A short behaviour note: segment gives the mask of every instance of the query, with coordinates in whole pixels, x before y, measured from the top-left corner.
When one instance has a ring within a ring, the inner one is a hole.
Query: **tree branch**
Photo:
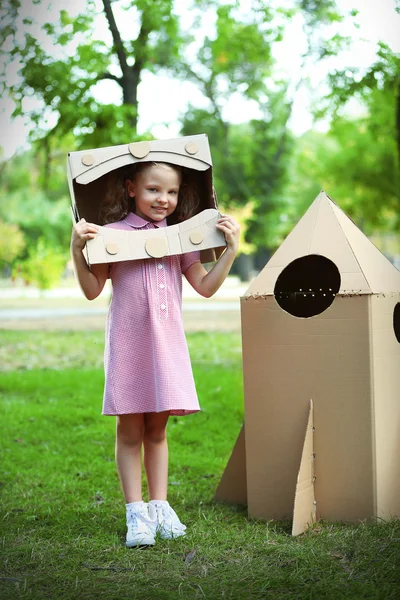
[[[227,125],[222,118],[221,112],[219,107],[216,101],[212,87],[214,82],[214,77],[212,74],[209,80],[206,80],[200,77],[190,66],[186,66],[185,71],[189,75],[199,83],[203,86],[204,94],[210,101],[217,117],[220,121],[225,131],[227,129]]]
[[[115,81],[119,84],[121,85],[121,78],[118,77],[110,73],[106,73],[108,72],[101,74],[97,77],[97,81],[108,79]]]
[[[127,63],[126,52],[118,29],[115,20],[112,10],[110,0],[103,0],[104,10],[112,36],[114,45],[122,72],[125,76],[129,70],[129,67]]]
[[[143,13],[142,18],[141,27],[136,42],[135,63],[133,67],[133,70],[138,78],[139,80],[141,71],[143,68],[145,60],[144,59],[144,54],[141,50],[146,48],[150,31],[149,29],[144,23],[145,18]]]

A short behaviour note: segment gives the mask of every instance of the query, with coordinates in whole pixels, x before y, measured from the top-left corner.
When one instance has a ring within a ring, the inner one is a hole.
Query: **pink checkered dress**
[[[103,404],[103,415],[170,411],[170,415],[186,415],[200,410],[182,321],[182,274],[194,263],[200,260],[199,251],[186,254],[155,259],[133,260],[110,264],[110,275],[113,287],[113,294],[107,319],[105,354],[105,386]],[[106,226],[124,230],[147,229],[167,226],[166,220],[156,223],[151,223],[130,212],[125,219]]]

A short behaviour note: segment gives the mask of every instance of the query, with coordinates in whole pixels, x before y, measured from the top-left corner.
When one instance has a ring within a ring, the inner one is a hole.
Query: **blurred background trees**
[[[46,0],[6,0],[0,6],[2,59],[1,72],[2,97],[13,101],[15,117],[22,116],[30,123],[29,146],[1,162],[0,201],[0,232],[13,242],[0,247],[0,268],[20,273],[27,281],[33,281],[32,272],[47,264],[52,281],[57,280],[60,262],[67,261],[71,224],[65,166],[67,151],[124,143],[154,137],[151,128],[140,127],[141,114],[146,98],[141,97],[142,78],[153,75],[152,95],[159,98],[160,107],[166,101],[162,83],[167,77],[193,86],[194,94],[180,118],[179,131],[168,136],[208,133],[213,157],[215,183],[220,207],[237,215],[243,221],[245,240],[235,268],[244,280],[263,265],[323,187],[368,235],[381,236],[383,232],[397,236],[400,223],[399,158],[400,132],[400,56],[382,40],[369,67],[362,69],[334,60],[346,50],[351,57],[351,35],[342,35],[340,25],[357,23],[357,12],[350,7],[344,11],[335,0],[309,0],[275,1],[195,0],[183,3],[179,0],[109,0],[82,2],[80,13],[57,1],[50,10]],[[295,133],[291,122],[295,101],[306,89],[313,100],[314,126],[300,135]],[[289,75],[281,69],[278,50],[284,42],[298,61],[299,69]],[[301,48],[287,40],[294,22],[302,29],[304,42]],[[312,76],[314,67],[327,63],[324,85],[316,85]],[[229,110],[231,99],[240,99],[247,112],[233,117]],[[103,82],[108,81],[117,100],[109,101]],[[3,118],[2,129],[6,136],[9,125]],[[52,285],[42,277],[41,287]],[[107,24],[108,36],[100,33]]]

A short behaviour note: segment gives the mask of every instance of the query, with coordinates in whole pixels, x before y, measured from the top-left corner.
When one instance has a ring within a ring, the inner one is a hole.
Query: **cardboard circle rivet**
[[[200,244],[203,241],[204,237],[203,232],[199,229],[192,231],[189,236],[191,242],[196,245]]]
[[[198,145],[194,142],[189,142],[185,145],[185,149],[188,154],[192,155],[196,154],[199,150],[199,149]]]
[[[142,159],[148,155],[151,149],[150,147],[150,143],[147,141],[140,141],[142,142],[138,142],[130,143],[128,146],[129,151],[132,155],[134,157],[138,159]]]
[[[114,242],[108,242],[106,245],[106,249],[107,253],[111,255],[115,255],[119,252],[119,248],[117,244]]]
[[[83,165],[87,166],[91,166],[95,163],[95,159],[93,155],[89,154],[83,155],[81,161]]]
[[[150,238],[146,240],[145,245],[145,249],[149,256],[156,258],[160,258],[166,256],[168,252],[168,248],[167,239],[164,237],[160,238]]]

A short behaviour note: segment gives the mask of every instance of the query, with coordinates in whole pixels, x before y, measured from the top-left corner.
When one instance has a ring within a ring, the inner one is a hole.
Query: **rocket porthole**
[[[400,343],[400,303],[397,303],[394,309],[393,318],[393,326],[395,335],[398,342]]]
[[[337,266],[329,259],[320,255],[312,254],[296,259],[285,267],[278,277],[274,289],[274,297],[281,308],[293,316],[303,318],[313,317],[325,311],[333,302],[340,288],[341,278]],[[398,319],[400,329],[400,313]]]

